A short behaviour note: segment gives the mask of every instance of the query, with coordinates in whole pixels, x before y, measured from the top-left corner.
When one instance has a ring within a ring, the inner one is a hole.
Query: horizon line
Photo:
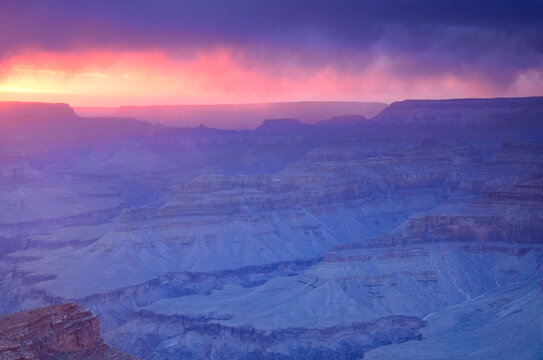
[[[485,100],[502,99],[543,98],[543,95],[532,95],[528,96],[504,96],[482,97],[462,97],[440,98],[406,98],[399,100],[395,100],[391,102],[379,101],[351,100],[303,100],[281,101],[258,102],[222,103],[203,103],[199,104],[195,103],[173,103],[151,104],[146,105],[128,104],[113,106],[91,105],[74,105],[68,102],[58,102],[14,100],[0,100],[0,103],[15,103],[38,104],[61,104],[70,106],[72,108],[107,108],[138,107],[168,107],[185,106],[189,107],[208,106],[224,106],[247,105],[291,104],[312,103],[339,103],[384,104],[389,105],[400,102],[409,101],[435,101],[458,100]]]

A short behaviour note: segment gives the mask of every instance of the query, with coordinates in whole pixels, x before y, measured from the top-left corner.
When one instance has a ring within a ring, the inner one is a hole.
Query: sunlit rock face
[[[310,125],[291,119],[268,120],[255,130],[234,131],[206,128],[170,128],[143,125],[140,130],[119,132],[108,141],[82,137],[73,153],[66,154],[64,145],[43,147],[23,142],[0,147],[1,238],[0,309],[4,313],[69,301],[89,307],[100,316],[104,338],[116,348],[146,359],[183,358],[245,359],[332,358],[343,359],[378,358],[503,358],[536,359],[543,358],[541,324],[543,237],[543,173],[542,98],[486,100],[410,101],[393,104],[372,120],[350,115]],[[105,123],[118,130],[128,123],[140,129],[140,122],[111,119],[91,124],[104,132]],[[76,131],[67,126],[66,134]]]

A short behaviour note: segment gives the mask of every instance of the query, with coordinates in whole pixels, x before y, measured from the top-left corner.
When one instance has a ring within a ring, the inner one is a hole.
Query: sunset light
[[[334,100],[341,101],[378,101],[387,103],[408,98],[441,98],[543,95],[543,66],[533,27],[538,22],[528,17],[524,26],[513,25],[502,31],[490,14],[477,22],[458,5],[440,8],[436,4],[414,5],[415,10],[405,9],[414,18],[396,16],[399,5],[390,3],[378,5],[323,2],[292,6],[288,11],[280,4],[255,2],[217,3],[206,0],[200,5],[161,1],[150,10],[145,2],[117,2],[115,7],[105,1],[92,1],[82,10],[74,4],[67,5],[59,1],[24,7],[22,3],[8,1],[0,5],[0,96],[1,100],[63,101],[75,106],[109,106],[165,104],[207,104]],[[513,24],[521,22],[523,17],[505,4]],[[459,16],[459,25],[450,24],[448,16]],[[361,21],[357,13],[376,12]]]
[[[0,0],[0,360],[543,360],[543,0]]]
[[[411,97],[434,98],[469,96],[490,97],[501,93],[493,80],[458,76],[451,74],[411,77],[396,74],[392,59],[380,57],[360,70],[352,67],[317,66],[306,69],[295,63],[269,64],[248,58],[243,52],[222,49],[213,51],[199,52],[186,57],[163,53],[159,51],[125,52],[112,52],[108,51],[58,54],[46,52],[25,53],[2,60],[3,70],[0,81],[0,91],[4,100],[19,100],[55,102],[66,101],[75,106],[94,106],[99,105],[116,106],[128,104],[171,104],[241,103],[298,100],[321,100],[382,101],[389,102],[408,93]],[[525,89],[540,91],[542,78],[522,78],[520,73],[510,86],[501,90],[503,94],[522,95]]]

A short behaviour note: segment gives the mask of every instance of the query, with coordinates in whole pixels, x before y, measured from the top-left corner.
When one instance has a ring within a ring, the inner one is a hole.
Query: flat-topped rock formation
[[[100,325],[98,317],[89,310],[70,303],[30,310],[0,317],[0,360],[36,359],[43,360],[56,359],[77,360],[81,359],[92,360],[137,360],[135,357],[121,353],[109,347],[100,336]]]
[[[506,112],[511,112],[520,109],[536,109],[541,110],[543,107],[543,97],[522,97],[518,98],[490,98],[486,99],[482,98],[451,99],[439,100],[406,100],[392,103],[387,109],[387,111],[407,110],[415,108],[423,109],[448,110],[452,109],[461,110],[471,109],[494,110],[500,109]]]
[[[426,132],[441,137],[462,136],[466,139],[475,137],[484,138],[482,131],[491,137],[496,135],[505,136],[514,136],[519,134],[536,138],[543,134],[543,97],[531,97],[527,98],[464,99],[438,100],[406,100],[392,104],[375,117],[375,122],[394,127],[410,133]]]
[[[0,143],[5,146],[31,149],[35,151],[69,152],[75,148],[85,148],[92,145],[111,145],[119,142],[119,140],[136,137],[140,138],[153,133],[153,126],[149,123],[128,118],[113,117],[105,118],[80,118],[68,104],[13,102],[0,102]]]
[[[60,103],[18,102],[4,102],[0,101],[0,128],[10,125],[20,124],[22,122],[32,122],[37,120],[60,119],[72,119],[77,117],[73,109],[68,104]]]

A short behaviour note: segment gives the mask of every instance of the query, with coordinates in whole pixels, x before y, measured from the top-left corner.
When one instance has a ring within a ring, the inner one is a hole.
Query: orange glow
[[[183,56],[175,56],[156,51],[126,52],[107,51],[59,54],[51,53],[23,53],[0,62],[0,100],[63,102],[76,106],[117,106],[121,105],[238,103],[311,100],[329,100],[392,101],[411,98],[487,97],[495,95],[490,84],[486,84],[479,79],[466,79],[447,75],[437,78],[424,78],[406,79],[393,75],[390,62],[385,59],[379,59],[359,71],[345,70],[332,67],[305,69],[288,62],[272,67],[246,59],[241,52],[230,49],[219,49]],[[532,84],[541,78],[533,75],[520,77],[513,90],[515,94],[522,93],[524,88],[541,90],[539,85]]]

